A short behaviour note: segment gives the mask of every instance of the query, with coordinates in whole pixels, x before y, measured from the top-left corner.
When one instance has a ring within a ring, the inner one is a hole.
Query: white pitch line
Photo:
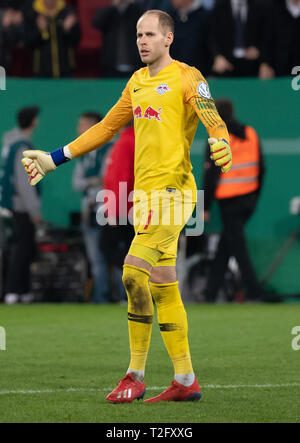
[[[202,386],[202,388],[209,389],[234,389],[251,388],[256,389],[271,388],[292,387],[300,387],[300,383],[288,383],[284,384],[264,384],[244,385],[206,385]]]
[[[110,392],[115,388],[105,388],[101,389],[91,388],[68,388],[66,389],[56,389],[34,390],[6,390],[0,391],[0,395],[29,395],[44,394],[67,393],[77,393],[81,392],[92,393],[97,393]],[[300,387],[300,383],[286,383],[284,384],[261,384],[245,385],[247,384],[239,385],[214,385],[210,384],[201,386],[202,389],[241,389],[248,389],[246,388],[255,389],[284,388],[285,387]],[[147,388],[147,391],[161,391],[167,388],[167,386],[153,386]]]

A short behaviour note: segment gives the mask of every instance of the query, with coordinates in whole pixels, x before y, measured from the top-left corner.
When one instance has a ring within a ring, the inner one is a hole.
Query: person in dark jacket
[[[213,73],[220,76],[257,76],[259,67],[260,56],[264,37],[267,14],[267,9],[264,2],[260,0],[219,0],[213,9],[210,26],[210,38],[214,61],[212,68]]]
[[[271,9],[272,13],[269,14],[266,27],[267,31],[265,37],[259,74],[261,79],[269,79],[275,76],[291,76],[293,67],[300,66],[300,0],[273,0]]]
[[[27,45],[33,52],[33,72],[38,77],[58,78],[72,76],[75,66],[75,58],[74,51],[80,40],[80,29],[75,12],[71,7],[67,6],[64,0],[34,0],[31,11],[28,15],[26,22],[26,41]]]
[[[208,37],[209,11],[204,8],[200,0],[171,0],[171,8],[168,12],[172,17],[174,21],[176,38],[173,43],[171,50],[171,55],[176,59],[195,67],[201,71],[203,75],[207,75],[211,65],[211,58],[208,46]]]
[[[142,66],[136,44],[136,24],[142,13],[141,7],[130,0],[112,0],[111,5],[101,8],[97,10],[93,20],[93,27],[101,31],[103,39],[101,51],[101,68],[103,76],[108,77],[126,77],[131,76],[133,72]]]
[[[12,130],[4,134],[2,150],[2,163],[0,175],[0,206],[12,212],[13,241],[10,256],[6,286],[5,291],[5,302],[9,304],[16,303],[20,301],[27,302],[31,301],[30,288],[30,264],[34,257],[35,249],[35,226],[42,221],[41,210],[41,203],[39,193],[39,188],[35,189],[31,186],[28,186],[28,177],[21,162],[23,155],[23,151],[27,149],[33,149],[31,137],[38,124],[38,120],[39,108],[35,106],[21,109],[18,113],[18,126]]]
[[[216,106],[221,117],[226,123],[230,137],[230,143],[232,151],[233,162],[231,170],[226,174],[221,173],[210,158],[209,146],[206,151],[206,160],[204,164],[204,217],[206,222],[210,222],[210,208],[214,198],[218,199],[223,228],[216,255],[208,279],[206,294],[207,301],[215,301],[219,290],[222,286],[230,257],[235,257],[238,263],[246,293],[245,297],[249,300],[256,300],[261,298],[262,290],[255,274],[248,252],[244,229],[247,222],[254,212],[262,186],[265,169],[260,141],[254,129],[237,121],[234,115],[233,103],[227,99],[221,99],[216,102]]]

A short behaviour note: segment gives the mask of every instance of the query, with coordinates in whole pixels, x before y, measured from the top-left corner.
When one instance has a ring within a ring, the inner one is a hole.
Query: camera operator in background
[[[261,299],[262,291],[249,256],[244,229],[247,222],[254,212],[262,186],[265,169],[260,143],[257,133],[252,127],[242,124],[235,119],[233,103],[227,99],[218,99],[216,103],[217,110],[227,126],[229,132],[233,161],[232,168],[227,174],[221,173],[210,158],[209,146],[207,146],[204,168],[204,181],[203,185],[204,193],[205,221],[210,222],[210,208],[214,197],[218,200],[223,227],[215,259],[209,274],[206,293],[207,302],[215,301],[219,290],[222,286],[230,257],[235,257],[238,263],[244,287],[246,292],[245,296],[247,300],[257,301]]]
[[[100,243],[103,232],[103,228],[97,224],[96,217],[96,195],[102,187],[101,173],[104,160],[112,143],[108,143],[101,149],[93,151],[78,160],[75,167],[73,175],[73,190],[83,193],[82,204],[82,231],[87,254],[91,267],[91,271],[94,287],[92,302],[97,303],[104,303],[109,301],[108,296],[109,291],[107,265],[103,254],[100,248]],[[101,121],[102,117],[97,112],[87,112],[82,114],[79,120],[77,130],[79,136],[90,128]]]
[[[0,206],[7,209],[12,212],[13,216],[12,224],[13,232],[13,241],[10,255],[4,301],[8,304],[13,304],[21,301],[26,303],[31,302],[33,298],[30,292],[30,265],[34,257],[36,249],[35,236],[35,226],[42,222],[41,211],[41,203],[39,195],[39,188],[28,186],[28,177],[24,170],[21,161],[24,149],[33,149],[31,138],[34,131],[38,125],[39,108],[34,106],[21,109],[17,114],[18,126],[14,129],[5,133],[3,137],[2,156],[0,179]]]

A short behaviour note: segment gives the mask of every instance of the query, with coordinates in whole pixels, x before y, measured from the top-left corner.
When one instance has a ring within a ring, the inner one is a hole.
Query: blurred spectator
[[[28,6],[29,3],[32,3],[32,0],[0,0],[0,8],[9,8],[17,10],[23,9],[21,8]]]
[[[108,271],[106,262],[100,247],[100,243],[103,232],[103,228],[97,224],[96,217],[96,195],[102,187],[101,174],[104,159],[111,145],[112,144],[108,143],[100,149],[91,152],[80,158],[76,164],[73,175],[73,186],[74,190],[83,193],[82,206],[82,228],[85,245],[90,264],[94,287],[92,302],[97,303],[101,303],[108,302]],[[82,134],[96,124],[100,122],[102,118],[99,114],[92,112],[88,112],[81,115],[78,125],[78,135]]]
[[[162,10],[168,12],[170,8],[171,0],[136,0],[136,3],[138,3],[144,11],[152,9],[157,9]],[[209,10],[213,9],[215,2],[215,0],[201,0],[201,5],[202,3],[203,7]]]
[[[66,5],[65,0],[34,0],[31,10],[26,21],[26,41],[28,46],[33,52],[33,71],[36,76],[41,77],[58,78],[72,76],[75,66],[74,50],[79,43],[80,37],[80,30],[76,15],[72,7]]]
[[[290,76],[294,66],[300,66],[300,0],[273,0],[271,12],[268,17],[266,37],[262,55],[262,63],[260,67],[259,75],[261,79],[269,79],[275,76]]]
[[[4,301],[9,304],[17,303],[19,301],[27,302],[31,301],[30,291],[30,265],[35,253],[35,225],[43,220],[41,218],[40,201],[38,188],[29,186],[28,183],[28,177],[21,162],[24,150],[33,149],[31,137],[38,124],[38,119],[39,109],[36,107],[28,107],[20,110],[18,114],[18,127],[4,134],[3,138],[2,157],[2,164],[0,178],[0,205],[13,212],[13,242],[10,256],[8,274]]]
[[[264,37],[265,27],[267,17],[265,3],[260,0],[218,0],[212,12],[212,18],[210,28],[210,36],[214,60],[212,69],[213,73],[222,76],[257,76],[258,74],[260,56]]]
[[[209,14],[208,10],[204,8],[200,0],[171,0],[171,9],[168,11],[174,20],[175,28],[175,38],[171,48],[171,53],[172,57],[197,68],[205,75],[207,74],[210,66],[211,66],[210,53],[207,45],[208,41],[208,22]]]
[[[97,10],[93,20],[93,26],[102,32],[103,40],[101,51],[101,65],[104,77],[128,77],[136,70],[141,67],[141,63],[136,43],[136,24],[143,11],[140,7],[131,0],[112,0],[110,5]]]
[[[24,20],[23,13],[19,10],[12,7],[6,7],[4,8],[1,6],[6,4],[3,1],[0,5],[0,66],[4,67],[9,75],[10,71],[11,59],[11,51],[14,46],[18,43],[24,40]],[[15,4],[12,4],[15,8]],[[6,2],[8,4],[10,2]]]
[[[162,10],[167,12],[170,7],[170,0],[136,0],[136,3],[141,6],[142,11],[150,10],[153,9],[157,9]]]
[[[113,192],[116,198],[116,207],[113,201],[108,200],[106,207],[108,210],[109,224],[104,226],[104,233],[102,241],[103,250],[107,258],[109,264],[114,286],[112,289],[112,297],[117,301],[127,298],[122,281],[122,275],[123,263],[134,235],[134,230],[132,226],[128,221],[128,213],[132,207],[132,202],[128,202],[128,198],[134,187],[134,156],[135,140],[133,124],[132,121],[121,131],[120,136],[107,157],[103,182],[104,189]]]
[[[207,145],[204,181],[204,191],[205,221],[210,222],[210,207],[214,197],[218,200],[223,226],[222,232],[216,256],[209,274],[206,295],[208,301],[215,301],[219,290],[222,286],[230,257],[235,257],[238,263],[247,299],[251,300],[260,299],[262,291],[255,274],[248,252],[244,230],[246,223],[254,212],[262,185],[264,173],[264,161],[258,136],[254,129],[249,126],[242,124],[235,119],[233,104],[227,99],[220,99],[215,103],[220,115],[227,125],[230,137],[230,144],[232,151],[233,162],[231,170],[225,174],[218,169],[210,158],[210,149]]]
[[[217,0],[201,0],[201,2],[206,9],[211,10],[212,10],[215,4],[215,1]]]

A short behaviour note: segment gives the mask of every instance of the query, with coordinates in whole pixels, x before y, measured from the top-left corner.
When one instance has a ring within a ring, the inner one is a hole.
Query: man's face
[[[77,132],[79,137],[81,135],[97,123],[93,120],[85,117],[81,117],[78,122]]]
[[[167,53],[169,52],[169,47],[173,40],[173,34],[169,32],[164,33],[163,29],[159,26],[159,20],[157,16],[153,14],[148,15],[144,16],[138,21],[137,26],[137,44],[141,59],[143,63],[148,64],[152,64]]]

